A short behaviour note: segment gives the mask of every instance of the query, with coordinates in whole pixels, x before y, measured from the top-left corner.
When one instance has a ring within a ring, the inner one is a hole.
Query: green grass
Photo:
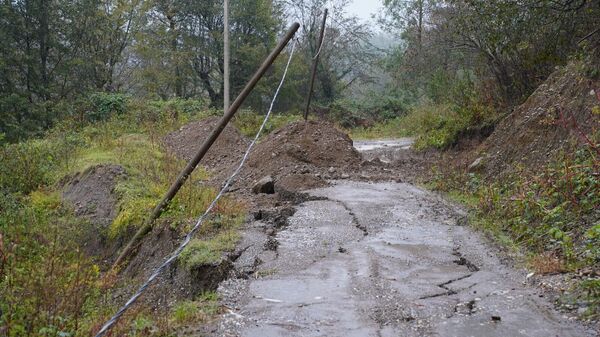
[[[260,115],[249,110],[239,111],[233,120],[233,124],[241,133],[247,137],[254,137],[258,131],[264,119],[264,115]],[[263,136],[267,135],[273,131],[293,122],[303,120],[303,116],[299,114],[272,114],[263,131]]]
[[[491,109],[474,101],[464,106],[458,106],[454,104],[424,104],[412,107],[407,115],[378,123],[373,126],[366,128],[361,127],[350,129],[349,133],[353,139],[370,139],[415,137],[415,149],[422,149],[432,148],[445,149],[456,143],[461,135],[472,130],[483,128],[495,122],[497,118],[497,113]]]
[[[357,140],[384,139],[411,137],[415,135],[416,131],[410,123],[409,117],[405,116],[406,117],[399,117],[383,122],[377,123],[371,127],[366,128],[362,127],[359,127],[347,130],[351,138]]]
[[[101,277],[98,266],[81,252],[80,244],[90,226],[87,222],[74,216],[72,208],[62,203],[61,196],[62,185],[74,175],[100,164],[116,164],[124,167],[127,175],[118,181],[115,191],[119,198],[117,217],[105,232],[109,240],[115,240],[139,226],[161,197],[186,163],[167,154],[160,144],[161,137],[186,122],[212,115],[214,111],[200,110],[196,103],[179,100],[175,102],[128,102],[126,111],[111,116],[105,111],[95,115],[98,120],[94,122],[81,122],[76,119],[66,120],[48,133],[46,137],[17,144],[0,146],[0,191],[0,252],[6,263],[0,271],[0,309],[3,315],[0,319],[0,326],[8,326],[8,336],[47,334],[56,335],[85,336],[104,319],[111,305],[103,294],[110,294],[115,283]],[[230,197],[225,197],[218,204],[192,246],[194,254],[189,254],[191,263],[209,263],[218,259],[225,252],[233,249],[239,237],[237,230],[245,218],[245,206]],[[203,185],[209,174],[201,169],[197,169],[162,216],[162,221],[183,232],[188,231],[193,219],[203,213],[217,192]],[[132,313],[121,325],[134,327],[122,333],[130,336],[145,335],[147,328],[156,321],[140,319],[135,322],[136,314]]]
[[[219,299],[217,292],[206,292],[201,295],[194,301],[187,300],[176,304],[172,310],[171,316],[175,325],[180,325],[192,323],[197,324],[201,324],[215,317],[220,312],[221,308],[218,301]]]
[[[199,266],[212,264],[220,262],[223,257],[223,253],[232,251],[240,238],[239,232],[234,229],[230,230],[224,231],[207,240],[194,239],[182,253],[179,259],[189,270]]]

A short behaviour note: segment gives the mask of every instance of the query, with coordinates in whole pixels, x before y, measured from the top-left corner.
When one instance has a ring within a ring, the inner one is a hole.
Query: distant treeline
[[[51,125],[56,119],[65,117],[82,106],[73,102],[99,92],[125,94],[136,98],[167,99],[176,97],[203,100],[213,107],[221,107],[223,100],[223,1],[155,0],[18,0],[0,2],[0,138],[13,142],[38,133]],[[334,5],[336,9],[328,26],[327,46],[324,50],[317,86],[317,101],[330,102],[340,96],[346,84],[363,75],[359,64],[367,64],[373,53],[361,46],[361,39],[369,39],[369,30],[355,18],[345,16],[343,9],[346,1],[334,1],[306,0],[290,2],[275,0],[232,0],[230,5],[231,63],[232,95],[238,93],[293,19],[302,23],[299,39],[298,53],[292,66],[288,83],[281,94],[277,110],[282,111],[299,109],[302,104],[312,57],[317,51],[316,38],[323,9]],[[282,72],[283,56],[247,101],[248,107],[263,109]]]
[[[323,10],[328,7],[330,14],[316,82],[316,106],[348,126],[365,125],[374,120],[383,120],[405,114],[409,106],[426,102],[451,102],[460,106],[476,100],[484,104],[510,106],[522,101],[555,67],[582,50],[581,46],[597,44],[600,18],[600,0],[383,0],[384,8],[376,18],[379,25],[397,42],[384,51],[373,44],[372,25],[347,15],[344,11],[350,0],[231,0],[232,95],[237,94],[291,21],[299,21],[302,26],[298,35],[298,50],[276,108],[280,112],[302,110],[311,61],[318,49],[316,42]],[[221,107],[223,100],[223,4],[219,0],[9,0],[0,2],[0,142],[15,142],[41,133],[59,119],[88,113],[84,110],[99,93],[123,95],[143,100],[176,98],[200,100],[215,108]],[[263,111],[282,72],[283,56],[247,100],[247,107]]]

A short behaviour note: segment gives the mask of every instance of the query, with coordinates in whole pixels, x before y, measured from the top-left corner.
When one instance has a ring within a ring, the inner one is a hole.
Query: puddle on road
[[[410,149],[414,142],[414,139],[410,138],[398,138],[400,139],[377,140],[362,140],[354,141],[354,146],[359,152],[363,152],[381,149],[390,149],[394,148],[401,149],[405,150]]]

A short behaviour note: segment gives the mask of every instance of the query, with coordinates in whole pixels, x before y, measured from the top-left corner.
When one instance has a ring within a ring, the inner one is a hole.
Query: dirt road
[[[551,336],[570,337],[595,336],[594,332],[554,311],[541,292],[524,285],[526,273],[505,266],[481,236],[465,225],[464,211],[431,193],[409,184],[338,181],[331,187],[309,191],[311,195],[319,199],[301,204],[286,226],[259,247],[247,246],[240,258],[240,264],[251,255],[257,271],[249,278],[230,279],[221,284],[219,291],[223,302],[229,309],[213,332],[214,336],[441,336],[507,337],[511,336],[546,337]]]

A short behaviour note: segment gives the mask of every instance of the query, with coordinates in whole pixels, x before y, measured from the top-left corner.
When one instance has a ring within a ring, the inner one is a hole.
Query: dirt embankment
[[[92,223],[99,226],[105,227],[111,224],[117,214],[117,196],[114,190],[118,179],[122,178],[126,175],[123,167],[116,165],[98,165],[90,168],[79,174],[69,179],[64,188],[63,194],[63,198],[73,205],[75,215],[87,219]]]
[[[361,161],[360,154],[353,148],[351,139],[331,123],[311,121],[307,122],[297,122],[275,131],[259,142],[252,151],[246,164],[239,176],[233,189],[247,193],[255,182],[266,176],[273,177],[277,187],[287,190],[296,191],[328,185],[325,179],[338,177],[349,174]],[[249,144],[249,140],[242,136],[238,130],[228,125],[200,164],[213,173],[209,183],[219,187],[236,168]],[[199,147],[215,126],[219,118],[215,117],[191,123],[165,137],[164,142],[167,149],[181,159],[188,160],[195,154]]]
[[[268,137],[258,144],[251,154],[247,164],[241,175],[240,184],[247,186],[267,175],[271,176],[276,180],[276,185],[284,189],[295,191],[328,185],[324,179],[346,174],[359,164],[361,159],[360,154],[354,149],[352,141],[346,134],[339,130],[331,123],[310,121],[308,122],[296,122],[273,132]]]
[[[82,247],[88,255],[98,257],[100,261],[111,260],[118,243],[109,244],[107,237],[108,228],[118,214],[118,196],[115,191],[118,180],[126,178],[126,173],[124,168],[118,165],[105,164],[93,166],[78,174],[64,179],[66,182],[63,188],[62,198],[73,207],[74,214],[86,220],[82,225]]]
[[[163,143],[167,151],[172,153],[179,158],[188,161],[196,154],[200,147],[216,126],[221,118],[217,117],[211,117],[197,121],[184,125],[180,129],[170,133],[163,139]],[[240,161],[250,141],[244,137],[234,126],[227,125],[205,156],[199,164],[210,170],[217,172],[228,169]]]
[[[471,158],[481,157],[481,169],[488,178],[499,178],[516,172],[520,167],[532,173],[547,164],[561,152],[577,142],[585,142],[582,135],[588,135],[600,126],[600,116],[593,112],[600,104],[600,81],[597,75],[592,75],[600,68],[596,62],[574,62],[554,73],[523,103],[498,124],[494,131],[473,154]]]

